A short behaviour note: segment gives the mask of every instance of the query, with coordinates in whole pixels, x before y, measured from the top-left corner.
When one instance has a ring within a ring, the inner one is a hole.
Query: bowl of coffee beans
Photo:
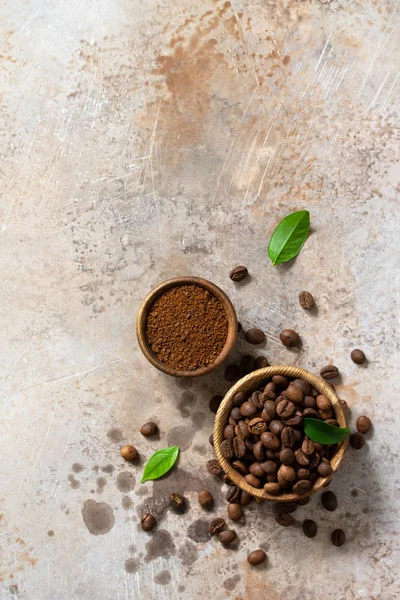
[[[312,440],[304,433],[304,419],[308,417],[335,427],[347,427],[344,409],[332,386],[322,379],[301,368],[286,366],[270,366],[253,372],[238,381],[225,396],[216,414],[213,433],[213,441],[219,464],[229,479],[238,487],[255,497],[277,502],[296,501],[306,498],[328,484],[341,464],[348,446],[348,436],[342,442],[332,445],[323,445]]]
[[[236,314],[232,304],[227,295],[216,285],[205,279],[187,276],[167,280],[151,291],[141,304],[138,314],[136,325],[138,342],[142,351],[151,364],[166,374],[178,377],[197,377],[210,372],[223,363],[235,346],[238,327]]]

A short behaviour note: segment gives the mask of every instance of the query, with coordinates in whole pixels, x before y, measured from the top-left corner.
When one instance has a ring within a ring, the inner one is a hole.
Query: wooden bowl
[[[149,293],[143,301],[140,307],[137,317],[136,326],[137,338],[141,349],[145,356],[151,364],[161,371],[172,376],[184,378],[198,377],[206,374],[214,370],[225,361],[235,346],[237,338],[237,319],[235,311],[231,302],[227,295],[216,285],[205,279],[194,277],[186,276],[170,279],[160,284]],[[152,305],[157,298],[171,288],[191,284],[195,284],[207,290],[214,296],[220,300],[226,312],[228,321],[228,334],[224,347],[215,362],[205,367],[200,368],[193,371],[181,371],[170,367],[158,359],[151,349],[146,337],[146,323],[147,315]]]
[[[224,439],[224,429],[228,421],[230,412],[232,408],[234,396],[240,391],[247,393],[256,389],[263,382],[275,375],[281,375],[291,378],[301,378],[305,380],[321,393],[330,399],[335,414],[335,418],[341,427],[347,427],[345,415],[341,402],[330,385],[320,377],[316,376],[301,368],[288,366],[270,366],[253,372],[239,380],[226,394],[216,414],[213,432],[214,447],[219,463],[234,484],[255,497],[275,502],[281,502],[296,501],[310,496],[328,484],[331,480],[342,462],[348,446],[348,437],[338,445],[338,450],[331,459],[332,473],[327,477],[319,477],[311,490],[300,495],[292,492],[279,495],[268,494],[261,488],[256,488],[248,484],[245,478],[221,455],[221,444]]]

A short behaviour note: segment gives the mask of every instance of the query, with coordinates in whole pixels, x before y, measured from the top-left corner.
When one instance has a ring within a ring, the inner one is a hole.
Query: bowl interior
[[[322,394],[326,395],[331,401],[336,419],[341,427],[347,427],[346,419],[342,404],[331,386],[320,377],[316,376],[301,368],[286,366],[271,366],[253,372],[240,380],[231,388],[225,396],[216,414],[213,431],[214,445],[218,460],[224,471],[237,486],[256,497],[275,502],[282,502],[298,500],[308,497],[329,483],[341,464],[348,446],[348,437],[338,445],[337,451],[331,459],[332,473],[327,478],[319,477],[310,491],[303,494],[288,493],[277,496],[267,493],[262,489],[249,485],[242,475],[222,456],[220,448],[224,439],[223,434],[233,403],[234,396],[240,391],[247,393],[255,389],[274,375],[281,375],[291,378],[303,378]]]
[[[197,377],[206,374],[218,367],[229,355],[235,346],[237,338],[237,319],[235,311],[231,302],[227,295],[217,286],[211,282],[205,279],[187,276],[185,277],[173,278],[162,283],[152,290],[146,297],[142,303],[139,310],[136,323],[137,336],[140,347],[142,351],[151,364],[166,374],[178,377]],[[195,284],[207,290],[220,300],[226,312],[228,321],[228,335],[224,346],[220,354],[212,364],[192,371],[183,371],[172,368],[159,360],[152,350],[146,338],[146,323],[147,315],[152,305],[157,298],[171,288],[191,284]]]

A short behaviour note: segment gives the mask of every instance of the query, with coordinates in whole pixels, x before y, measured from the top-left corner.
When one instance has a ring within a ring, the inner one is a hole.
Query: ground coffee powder
[[[165,364],[176,369],[191,371],[207,366],[213,363],[221,352],[226,342],[228,331],[228,321],[226,312],[220,300],[203,288],[194,284],[189,284],[171,288],[156,299],[149,311],[146,322],[146,336],[153,352]]]

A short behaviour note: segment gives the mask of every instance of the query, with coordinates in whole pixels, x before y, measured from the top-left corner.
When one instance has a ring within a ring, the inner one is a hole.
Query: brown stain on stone
[[[154,577],[154,582],[159,585],[168,585],[171,581],[171,575],[169,571],[165,570],[163,570]]]
[[[54,536],[54,532],[53,530],[49,530],[47,533],[47,534],[49,537],[53,537]]]
[[[85,467],[83,465],[78,463],[74,463],[71,468],[71,470],[75,473],[79,473],[83,471]]]
[[[96,492],[101,494],[103,492],[104,488],[107,483],[107,479],[106,479],[103,477],[98,477],[96,481],[97,487]]]
[[[190,415],[189,407],[193,406],[196,403],[197,397],[194,393],[189,391],[185,391],[182,395],[177,405],[177,407],[180,411],[182,417],[187,419]]]
[[[335,390],[338,396],[346,400],[350,404],[357,401],[358,394],[355,388],[359,385],[357,381],[352,381],[347,384],[341,384],[335,385]]]
[[[172,428],[167,435],[167,440],[168,446],[176,445],[180,447],[181,451],[186,450],[191,446],[195,432],[193,428],[182,426],[178,426]]]
[[[241,578],[239,574],[236,574],[231,577],[226,579],[223,583],[223,587],[227,590],[229,591],[233,591],[236,587]]]
[[[178,589],[179,594],[180,593],[183,593],[184,592],[186,588],[185,589],[185,585],[181,584],[180,584],[177,589]]]
[[[287,55],[285,55],[282,60],[282,64],[285,66],[289,64],[291,57]]]
[[[187,540],[184,545],[179,548],[179,555],[180,559],[184,565],[189,567],[197,561],[199,552],[195,544]]]
[[[244,566],[245,588],[245,592],[243,597],[247,600],[258,600],[261,598],[264,600],[280,600],[280,596],[273,583],[265,574],[265,569],[258,567],[259,571],[250,567],[246,562]],[[299,600],[303,596],[299,595]]]
[[[198,411],[195,411],[191,416],[192,421],[194,426],[199,429],[203,426],[206,419],[206,414],[202,412]]]
[[[109,464],[102,467],[101,466],[101,471],[110,475],[114,472],[115,468],[113,465]]]
[[[83,520],[90,533],[94,535],[103,535],[109,532],[113,527],[115,522],[114,513],[112,507],[106,503],[102,502],[98,503],[92,499],[85,501],[82,510],[82,514]]]
[[[147,554],[145,557],[145,562],[150,562],[158,558],[162,557],[165,559],[175,555],[176,553],[176,549],[175,544],[171,535],[167,530],[160,529],[156,531],[153,535],[151,539],[146,545]]]
[[[128,496],[124,496],[122,499],[121,504],[124,510],[129,510],[133,508],[133,503],[132,499]]]
[[[69,474],[68,476],[68,480],[71,488],[76,489],[80,487],[80,482],[77,480],[75,478],[73,474]]]
[[[114,443],[119,443],[122,441],[123,437],[123,433],[121,429],[119,428],[111,428],[107,433],[107,437]]]
[[[135,573],[139,570],[140,566],[140,562],[138,559],[130,558],[125,561],[124,568],[126,572],[130,574]]]
[[[135,477],[131,472],[127,471],[122,471],[118,476],[116,482],[116,486],[120,492],[129,492],[133,490],[135,486],[135,481],[136,483]]]
[[[187,536],[197,543],[202,543],[210,541],[209,529],[208,531],[209,525],[209,521],[204,519],[198,519],[192,523],[187,529]]]

